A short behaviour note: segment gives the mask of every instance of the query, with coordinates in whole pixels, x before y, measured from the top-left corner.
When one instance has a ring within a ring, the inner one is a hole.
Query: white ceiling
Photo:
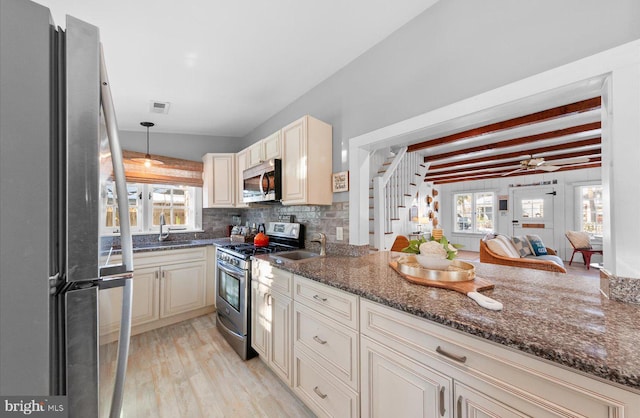
[[[35,0],[50,9],[57,25],[64,27],[64,15],[69,14],[99,27],[120,130],[143,131],[139,121],[151,121],[157,124],[154,131],[242,137],[289,104],[435,3],[438,0],[237,0],[191,0],[182,2],[169,0]],[[168,116],[149,112],[150,101],[167,101],[172,103]]]

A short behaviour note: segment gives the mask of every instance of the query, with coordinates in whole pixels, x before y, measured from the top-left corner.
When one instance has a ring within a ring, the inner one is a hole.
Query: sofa
[[[508,238],[504,239],[504,236],[486,237],[480,240],[480,261],[484,263],[496,264],[524,268],[543,270],[552,272],[567,273],[562,260],[553,249],[546,247],[547,254],[538,256],[534,254],[519,256],[516,249],[516,254],[510,254],[503,251],[495,251],[496,249],[494,245],[494,250],[491,249],[487,242],[491,239],[501,238],[503,245]]]

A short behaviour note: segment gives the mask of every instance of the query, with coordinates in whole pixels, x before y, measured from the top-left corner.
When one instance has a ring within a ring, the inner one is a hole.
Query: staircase
[[[391,247],[397,235],[401,234],[406,235],[410,233],[413,227],[409,217],[409,212],[411,204],[416,195],[428,169],[428,165],[424,164],[422,155],[414,152],[408,152],[405,146],[395,153],[391,153],[383,159],[377,172],[373,174],[369,191],[369,243],[372,249],[385,250]],[[375,162],[376,158],[372,155],[372,162]],[[377,160],[381,160],[378,153]]]

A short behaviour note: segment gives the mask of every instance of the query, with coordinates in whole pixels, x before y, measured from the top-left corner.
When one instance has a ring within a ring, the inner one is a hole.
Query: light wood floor
[[[170,418],[225,417],[310,417],[314,416],[258,358],[243,362],[221,336],[215,326],[215,314],[210,314],[132,337],[125,389],[125,397],[122,417],[166,417]],[[114,343],[101,346],[101,381],[109,385],[101,384],[101,400],[108,399],[101,407],[101,417],[106,416],[110,394],[107,387],[112,387],[113,373],[117,347]]]

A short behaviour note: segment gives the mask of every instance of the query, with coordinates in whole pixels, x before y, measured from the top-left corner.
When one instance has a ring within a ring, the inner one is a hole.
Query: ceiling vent
[[[168,114],[168,113],[171,103],[169,102],[152,101],[150,103],[150,112],[153,113],[164,114]]]

